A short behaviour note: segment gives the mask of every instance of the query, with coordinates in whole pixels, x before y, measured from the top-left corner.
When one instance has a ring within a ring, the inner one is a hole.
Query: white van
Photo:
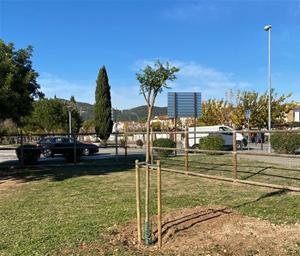
[[[206,126],[196,127],[196,129],[193,127],[189,127],[188,131],[189,135],[189,147],[194,148],[198,146],[200,138],[206,137],[210,135],[211,134],[217,134],[221,135],[224,139],[225,144],[224,145],[225,149],[232,149],[233,144],[232,141],[232,136],[233,129],[227,126],[223,125],[217,125],[213,126]],[[243,147],[247,145],[247,141],[245,137],[240,133],[236,133],[236,137],[237,147],[239,149],[243,149]]]

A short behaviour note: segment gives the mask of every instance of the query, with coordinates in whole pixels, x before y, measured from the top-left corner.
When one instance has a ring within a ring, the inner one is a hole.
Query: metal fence
[[[80,161],[85,161],[87,164],[90,160],[94,160],[106,158],[112,158],[115,160],[126,159],[128,155],[144,155],[145,153],[146,137],[144,132],[132,133],[123,133],[119,132],[117,133],[112,133],[108,140],[104,143],[99,139],[95,133],[78,133],[74,134],[60,133],[26,134],[22,133],[16,134],[0,134],[0,166],[9,166],[29,164],[43,164],[56,162],[63,164],[67,162],[76,164]],[[88,155],[85,154],[85,148],[90,149],[93,145],[93,152],[88,151]],[[44,140],[48,139],[49,141],[43,144],[42,139]],[[29,157],[31,161],[27,161]],[[50,150],[54,151],[49,153]]]

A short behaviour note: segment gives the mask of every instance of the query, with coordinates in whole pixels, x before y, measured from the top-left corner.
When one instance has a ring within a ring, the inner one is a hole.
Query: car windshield
[[[232,132],[232,130],[230,128],[226,127],[220,127],[219,131],[220,130],[221,131]]]
[[[62,142],[63,140],[63,143],[68,143],[73,144],[74,143],[74,139],[72,138],[63,138]]]
[[[51,138],[43,138],[41,139],[40,139],[39,143],[51,143]]]

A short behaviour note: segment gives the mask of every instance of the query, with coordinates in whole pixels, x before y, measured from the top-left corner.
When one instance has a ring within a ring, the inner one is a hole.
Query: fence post
[[[115,135],[115,160],[118,161],[118,134],[116,130]]]
[[[261,131],[260,135],[261,133],[261,140],[260,138],[261,142],[261,151],[263,151],[263,145],[264,135],[262,131]]]
[[[140,178],[139,161],[137,160],[135,160],[136,178],[136,201],[137,219],[137,235],[138,245],[141,245],[142,236],[141,221],[140,201]]]
[[[184,142],[185,146],[185,169],[186,175],[188,175],[189,169],[189,149],[188,151],[189,147],[188,142],[189,142],[188,137],[188,129],[186,126],[185,131],[185,144]]]
[[[74,133],[73,135],[73,143],[74,141],[73,146],[73,163],[76,164],[77,160],[76,144],[76,137]]]
[[[174,136],[175,148],[174,155],[177,156],[177,133],[176,122],[175,124],[175,133],[174,131],[175,138]]]
[[[162,215],[161,190],[161,165],[160,160],[157,160],[157,226],[158,234],[158,247],[161,248],[162,246]]]
[[[237,151],[236,136],[236,131],[233,131],[232,141],[233,147],[232,158],[233,156],[232,160],[233,168],[233,175],[234,179],[237,179]]]
[[[127,161],[127,142],[128,138],[127,127],[125,129],[125,133],[124,135],[125,139],[124,137],[125,141],[125,145],[124,149],[125,161]]]
[[[24,165],[24,155],[23,140],[23,132],[21,129],[20,133],[21,137],[20,143],[21,147],[21,165]]]

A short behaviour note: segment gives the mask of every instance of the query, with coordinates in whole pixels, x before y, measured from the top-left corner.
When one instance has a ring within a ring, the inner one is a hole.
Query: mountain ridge
[[[133,108],[121,110],[117,109],[115,109],[116,117],[117,117],[117,121],[144,121],[147,119],[147,115],[148,111],[146,105],[142,105]],[[94,104],[87,103],[83,102],[76,102],[76,107],[80,113],[81,116],[84,121],[95,118],[94,117]],[[167,107],[162,107],[154,106],[153,111],[153,116],[158,116],[167,115]],[[66,102],[70,102],[69,100],[63,99],[59,99]]]

